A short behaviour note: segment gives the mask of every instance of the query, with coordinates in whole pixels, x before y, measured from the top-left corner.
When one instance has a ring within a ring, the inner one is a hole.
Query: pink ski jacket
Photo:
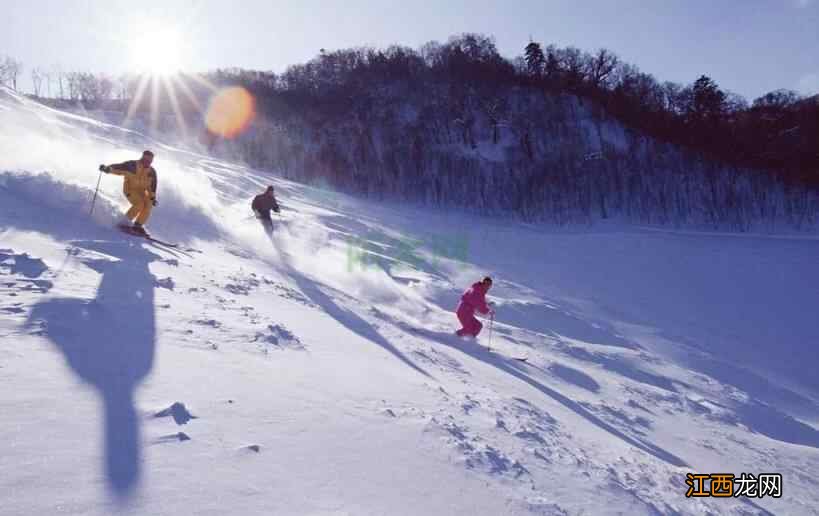
[[[486,288],[483,283],[478,282],[473,284],[470,288],[465,291],[461,298],[461,304],[471,308],[472,313],[476,310],[482,314],[486,314],[490,311],[485,298],[486,292]]]

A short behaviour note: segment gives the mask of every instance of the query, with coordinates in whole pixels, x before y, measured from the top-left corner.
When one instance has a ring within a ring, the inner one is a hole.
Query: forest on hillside
[[[484,214],[513,214],[528,220],[547,220],[561,224],[615,217],[638,222],[747,230],[784,224],[796,228],[814,228],[819,210],[819,97],[804,98],[789,90],[773,91],[751,102],[721,89],[713,79],[702,75],[689,85],[661,82],[604,48],[593,53],[530,42],[516,59],[501,57],[491,36],[463,33],[443,43],[431,42],[418,49],[399,46],[322,51],[311,61],[289,67],[284,73],[237,69],[217,70],[200,76],[184,75],[174,82],[185,85],[181,95],[147,95],[138,95],[145,78],[128,76],[115,80],[90,74],[68,74],[60,84],[62,103],[81,103],[86,109],[105,109],[141,119],[159,118],[158,129],[172,132],[180,117],[210,151],[299,180],[372,197],[457,207]],[[242,86],[255,98],[256,116],[248,130],[232,140],[202,129],[202,112],[214,87]]]

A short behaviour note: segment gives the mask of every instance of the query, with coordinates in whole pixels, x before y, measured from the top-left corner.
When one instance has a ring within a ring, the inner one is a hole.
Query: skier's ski
[[[520,355],[511,355],[503,352],[498,349],[492,348],[485,346],[479,344],[479,346],[487,350],[488,352],[493,353],[522,362],[527,362],[529,357]],[[474,341],[476,337],[468,336],[463,336],[457,335],[457,331],[454,335],[461,340],[470,340]]]
[[[175,249],[179,249],[179,245],[174,243],[170,243],[153,237],[145,233],[142,233],[134,230],[132,226],[122,224],[116,226],[123,232],[130,235],[143,238],[149,241],[165,246]]]
[[[182,250],[179,248],[179,244],[175,243],[171,243],[164,241],[160,240],[150,236],[146,236],[145,238],[151,242],[174,249],[178,250]]]

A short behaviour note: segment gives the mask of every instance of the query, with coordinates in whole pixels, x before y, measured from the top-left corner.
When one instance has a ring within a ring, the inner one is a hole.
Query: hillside
[[[116,110],[106,112],[107,120],[153,131],[165,141],[180,139],[226,159],[273,171],[284,177],[365,197],[561,225],[612,220],[669,227],[747,232],[815,231],[819,207],[816,142],[819,104],[786,90],[775,90],[749,103],[703,76],[689,86],[661,82],[603,49],[593,56],[573,48],[546,48],[547,68],[530,67],[529,57],[511,61],[499,55],[492,38],[478,34],[460,34],[443,43],[431,42],[416,50],[399,46],[324,51],[306,63],[291,66],[283,73],[237,69],[218,70],[207,74],[182,74],[169,78],[132,77]],[[237,135],[207,122],[219,119],[232,94],[234,105],[247,105],[247,127]]]

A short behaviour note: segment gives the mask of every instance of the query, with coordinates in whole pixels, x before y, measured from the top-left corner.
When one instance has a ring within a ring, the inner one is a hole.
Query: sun
[[[180,53],[182,41],[177,31],[169,28],[162,28],[143,32],[131,44],[131,54],[134,68],[140,72],[155,75],[169,75],[180,71],[181,64]]]

